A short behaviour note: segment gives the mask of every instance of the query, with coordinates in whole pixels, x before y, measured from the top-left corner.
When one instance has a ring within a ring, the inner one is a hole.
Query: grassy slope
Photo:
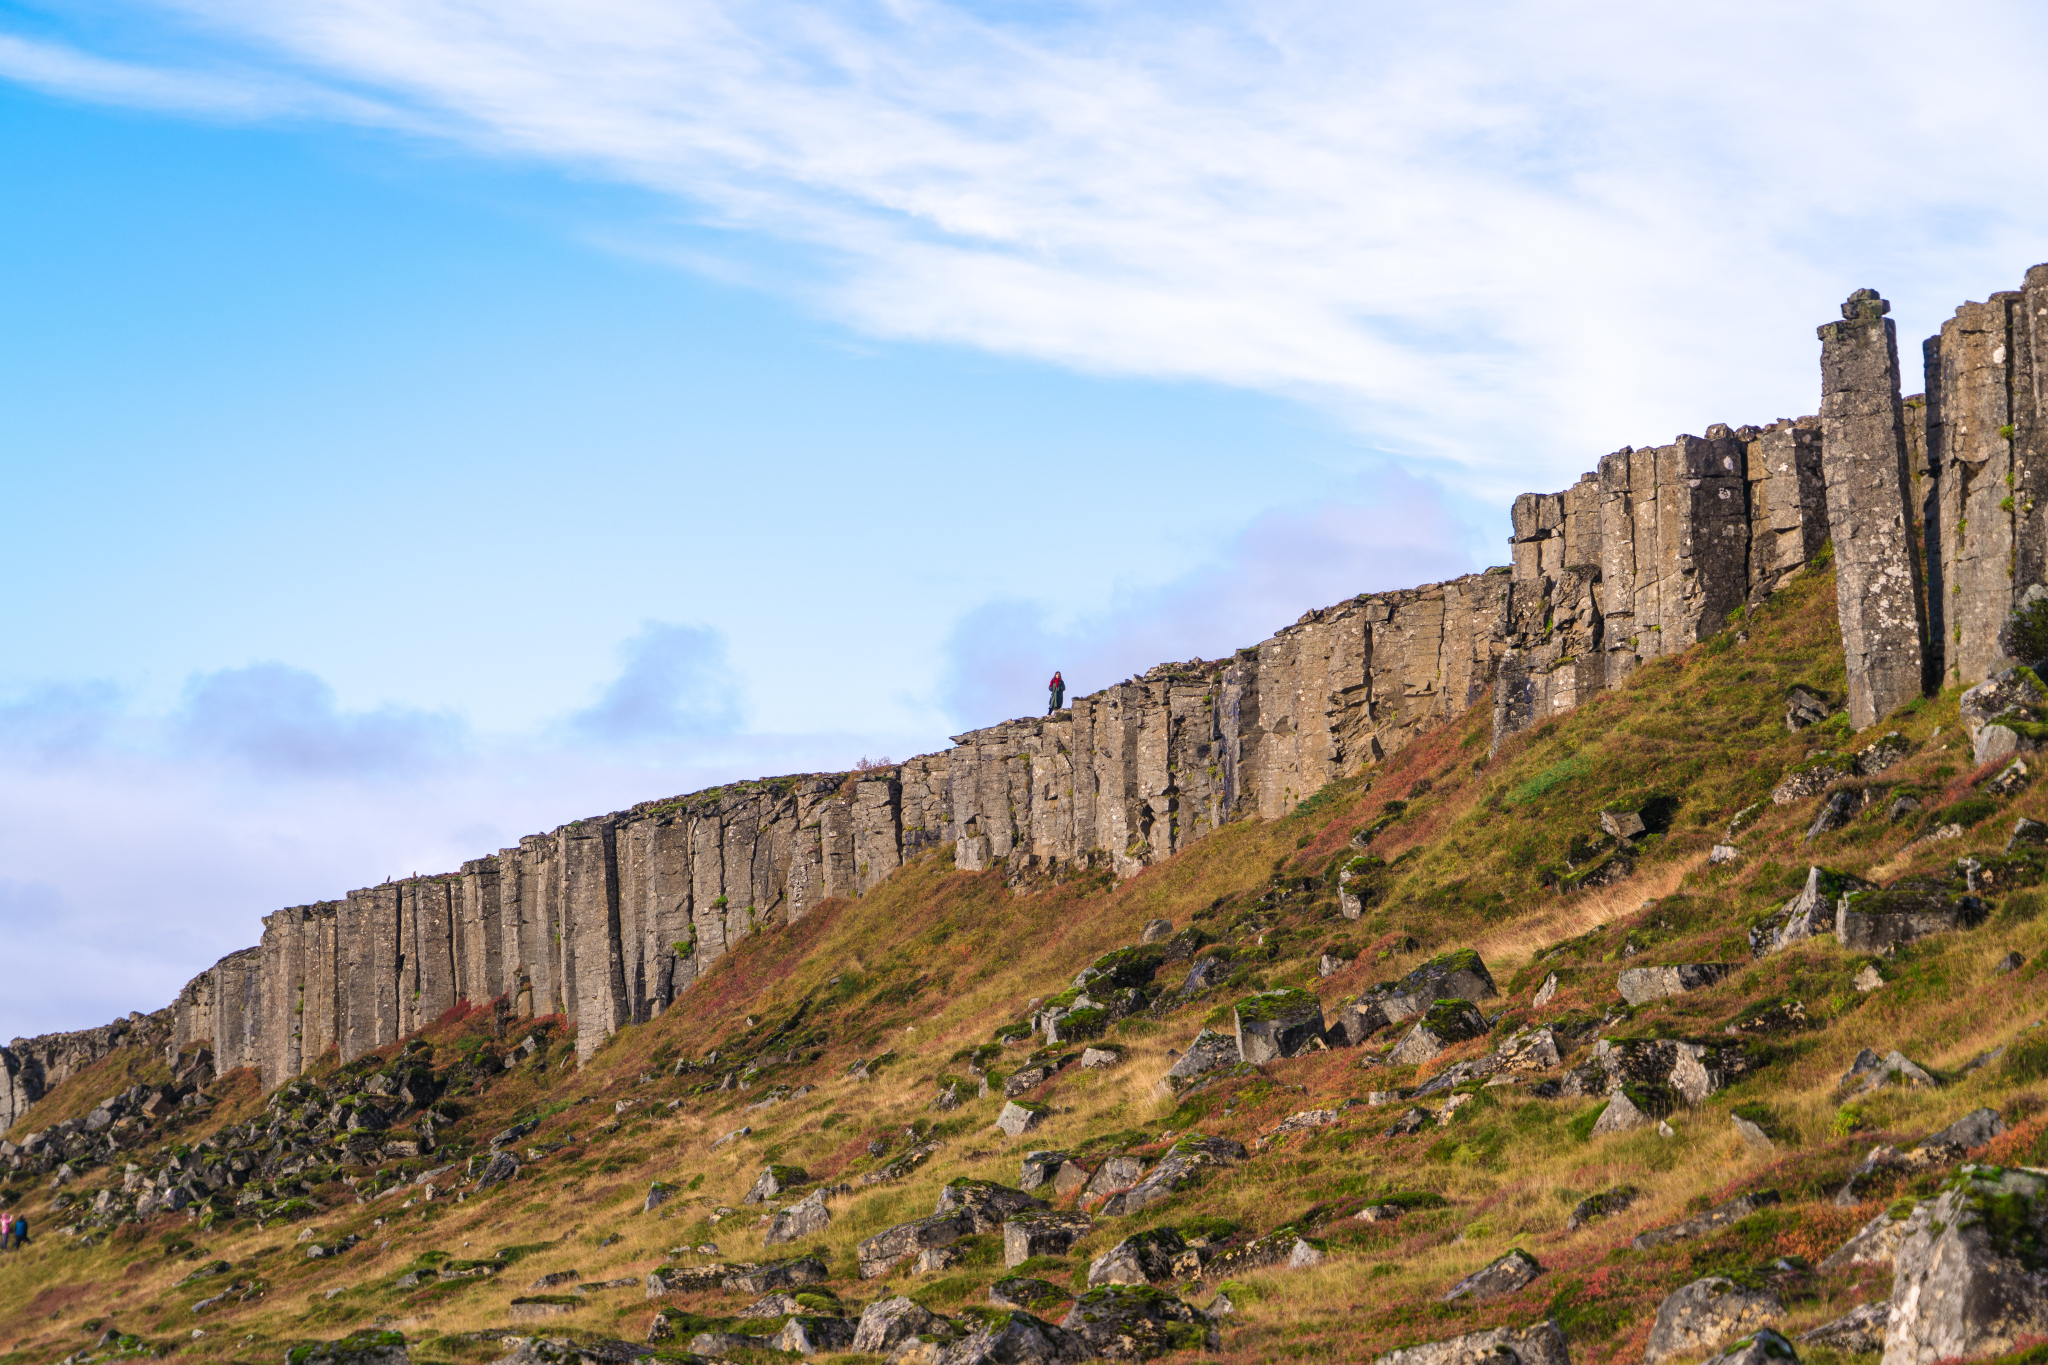
[[[721,1218],[768,1160],[856,1184],[819,1240],[848,1305],[901,1289],[942,1310],[985,1300],[1000,1248],[977,1244],[951,1272],[862,1283],[852,1277],[854,1243],[887,1225],[929,1213],[943,1181],[963,1174],[1016,1183],[1018,1153],[1037,1146],[1158,1152],[1161,1135],[1194,1127],[1250,1142],[1285,1116],[1419,1079],[1342,1050],[1285,1061],[1179,1100],[1155,1087],[1176,1049],[1247,989],[1281,983],[1313,988],[1327,1006],[1440,950],[1476,943],[1508,993],[1509,1025],[1617,1010],[1612,976],[1621,964],[1723,960],[1746,964],[1716,987],[1628,1013],[1606,1036],[1711,1035],[1770,1001],[1800,1001],[1813,1027],[1758,1040],[1759,1072],[1672,1123],[1676,1136],[1582,1137],[1595,1101],[1536,1101],[1509,1089],[1486,1089],[1448,1126],[1388,1139],[1389,1109],[1351,1108],[1340,1125],[1276,1142],[1244,1165],[1132,1220],[1106,1220],[1072,1255],[1033,1272],[1070,1285],[1092,1256],[1136,1228],[1212,1217],[1260,1234],[1309,1214],[1332,1253],[1318,1270],[1253,1274],[1224,1336],[1224,1360],[1361,1359],[1400,1344],[1551,1314],[1564,1321],[1577,1361],[1637,1360],[1660,1296],[1711,1268],[1749,1273],[1781,1254],[1816,1261],[1887,1200],[1840,1210],[1831,1195],[1854,1160],[1888,1134],[1908,1139],[1987,1103],[2022,1121],[1998,1154],[2032,1158],[2044,1088],[2028,1053],[1926,1093],[1889,1092],[1844,1111],[1832,1085],[1858,1047],[1898,1048],[1941,1072],[2010,1037],[2037,1017],[2040,892],[2009,895],[1986,928],[1916,945],[1882,968],[1892,981],[1868,997],[1848,985],[1862,961],[1817,941],[1749,966],[1741,930],[1798,888],[1808,861],[1891,876],[2001,845],[2014,814],[2048,815],[2048,795],[2024,793],[1954,840],[1900,856],[1918,823],[1888,824],[1882,804],[1810,846],[1800,842],[1817,802],[1769,807],[1737,839],[1747,856],[1732,869],[1706,869],[1703,855],[1735,816],[1817,748],[1852,746],[1838,725],[1786,735],[1781,698],[1793,682],[1842,693],[1831,574],[1796,579],[1747,628],[1669,660],[1486,760],[1486,707],[1271,824],[1239,823],[1121,886],[1093,878],[1016,895],[995,874],[958,874],[945,854],[912,865],[861,902],[838,902],[741,944],[660,1021],[622,1033],[577,1072],[557,1027],[545,1052],[465,1100],[471,1142],[538,1107],[555,1110],[528,1143],[567,1143],[508,1186],[466,1203],[340,1202],[311,1222],[323,1242],[355,1230],[365,1243],[334,1260],[305,1261],[295,1227],[196,1229],[174,1214],[82,1250],[55,1233],[45,1190],[20,1179],[4,1187],[45,1233],[37,1249],[0,1260],[0,1346],[40,1363],[85,1346],[108,1320],[196,1359],[275,1360],[284,1343],[388,1320],[416,1340],[415,1359],[473,1361],[503,1353],[457,1334],[506,1325],[506,1302],[540,1274],[574,1267],[591,1281],[645,1273],[671,1249],[716,1241],[726,1259],[763,1259],[754,1210]],[[1035,1095],[1058,1112],[1021,1142],[992,1131],[998,1097],[931,1115],[936,1078],[966,1073],[960,1056],[1156,916],[1196,925],[1238,950],[1237,986],[1171,1014],[1125,1020],[1111,1031],[1128,1062],[1106,1073],[1067,1070]],[[1651,836],[1632,880],[1564,895],[1543,886],[1603,807],[1633,808],[1658,797],[1672,805],[1668,832]],[[1974,795],[1951,693],[1890,721],[1917,746],[1881,783],[1918,792],[1931,811]],[[1631,1235],[1757,1185],[1777,1185],[1788,1201],[1715,1239],[1635,1253]],[[1515,1245],[1533,1251],[1547,1271],[1524,1291],[1484,1305],[1439,1303],[1447,1284]],[[264,1298],[209,1314],[192,1341],[194,1291],[171,1288],[199,1260],[219,1257],[268,1282]],[[508,1244],[530,1248],[504,1278],[404,1290],[392,1281],[424,1251],[474,1257]],[[1337,917],[1330,877],[1393,799],[1410,803],[1372,842],[1374,906],[1355,924]],[[905,1181],[862,1187],[869,1142],[914,1127],[947,1146]],[[549,1328],[642,1337],[655,1307],[635,1288],[609,1291]],[[1824,1319],[1889,1283],[1866,1274],[1788,1286],[1794,1328]],[[1433,1190],[1449,1202],[1387,1226],[1328,1219],[1393,1191]],[[1582,1195],[1624,1182],[1645,1192],[1629,1212],[1567,1236],[1564,1216]],[[1778,1153],[1758,1156],[1733,1137],[1727,1111],[1753,1104],[1781,1136]],[[430,1029],[439,1056],[490,1030],[487,1010]],[[54,1115],[118,1086],[88,1073],[48,1101]],[[651,1179],[681,1184],[683,1195],[651,1215],[637,1210]],[[672,1302],[713,1317],[745,1302],[717,1291]],[[243,1078],[215,1111],[244,1117],[260,1104]],[[750,1110],[775,1083],[816,1087],[808,1096]],[[1564,986],[1539,1016],[1529,996],[1551,970]],[[866,1082],[845,1078],[850,1063],[894,1052]],[[1314,967],[1325,949],[1355,961],[1326,979]],[[2012,977],[1991,974],[2008,948],[2031,963]],[[717,1052],[717,1063],[672,1076],[670,1066]],[[713,1152],[711,1140],[744,1124],[754,1133]],[[711,1088],[751,1063],[747,1090]],[[1430,1069],[1486,1049],[1482,1040],[1454,1049]],[[646,1101],[614,1123],[619,1098]]]

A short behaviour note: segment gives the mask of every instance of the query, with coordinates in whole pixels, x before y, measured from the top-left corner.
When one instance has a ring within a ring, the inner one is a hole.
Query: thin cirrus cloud
[[[1905,3],[1648,7],[1581,1],[1537,8],[1495,0],[1454,7],[1213,2],[1009,8],[915,0],[703,0],[663,6],[628,0],[164,0],[128,13],[171,17],[219,66],[335,93],[329,117],[391,122],[493,156],[538,161],[644,188],[674,210],[677,260],[727,259],[736,273],[793,293],[876,335],[956,343],[1100,371],[1217,381],[1302,397],[1339,412],[1392,452],[1458,461],[1491,497],[1517,488],[1536,465],[1553,482],[1600,451],[1701,426],[1811,410],[1813,324],[1854,284],[1883,283],[1915,327],[2007,280],[2037,254],[2046,191],[2027,82],[1981,79],[1981,53],[2039,51],[2044,20],[2033,6],[1986,3],[1933,24]],[[808,248],[808,266],[749,251],[768,240]],[[62,64],[46,58],[43,84],[63,87]],[[89,62],[71,88],[95,98]]]
[[[333,688],[315,673],[272,662],[197,675],[187,685],[181,708],[169,720],[173,743],[200,754],[234,761],[268,777],[386,777],[412,774],[445,764],[468,749],[467,727],[455,715],[395,706],[348,712],[339,707]]]
[[[1037,685],[1057,668],[1074,695],[1090,693],[1163,662],[1224,656],[1268,637],[1297,618],[1304,606],[1331,604],[1362,592],[1411,587],[1473,571],[1462,529],[1433,485],[1391,468],[1365,475],[1329,502],[1271,511],[1255,519],[1200,569],[1147,591],[1123,594],[1104,611],[1057,624],[1032,601],[1002,600],[983,604],[957,621],[947,641],[942,705],[962,725],[980,725],[1032,711],[1045,700]]]

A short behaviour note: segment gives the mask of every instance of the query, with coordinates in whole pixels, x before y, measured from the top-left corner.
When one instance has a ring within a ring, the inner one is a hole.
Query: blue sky
[[[2048,257],[2038,93],[2011,72],[2042,50],[2042,21],[2025,5],[1974,5],[1934,23],[1908,5],[1359,6],[502,0],[99,0],[0,5],[0,459],[10,496],[0,567],[0,923],[19,988],[0,998],[0,1038],[156,1007],[275,908],[471,857],[567,819],[726,779],[937,749],[957,730],[1035,709],[1052,666],[1087,691],[1163,659],[1222,654],[1344,594],[1433,580],[1502,559],[1508,497],[1562,486],[1611,448],[1815,409],[1815,326],[1865,283],[1894,299],[1908,368],[1943,315]]]

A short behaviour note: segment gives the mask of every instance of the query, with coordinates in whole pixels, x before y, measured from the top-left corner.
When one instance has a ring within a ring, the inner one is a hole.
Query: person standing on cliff
[[[1056,670],[1048,685],[1049,693],[1048,716],[1062,708],[1065,685],[1060,673]]]

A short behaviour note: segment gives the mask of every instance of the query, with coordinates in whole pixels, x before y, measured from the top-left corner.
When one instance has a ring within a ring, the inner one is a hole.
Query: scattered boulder
[[[1987,917],[1991,907],[1977,896],[1910,879],[1883,890],[1854,891],[1843,896],[1837,906],[1835,934],[1844,947],[1855,952],[1876,952],[1929,935],[1974,927]]]
[[[1958,1160],[1968,1151],[1985,1145],[2006,1131],[2007,1125],[1998,1110],[1986,1107],[1974,1110],[1938,1132],[1923,1139],[1916,1151],[1947,1154],[1950,1160]]]
[[[1403,1111],[1387,1129],[1385,1135],[1391,1137],[1411,1136],[1423,1130],[1430,1122],[1430,1116],[1426,1111],[1416,1107],[1412,1107]]]
[[[842,1318],[806,1314],[790,1317],[779,1334],[770,1342],[774,1349],[806,1355],[845,1352],[851,1348],[857,1325]]]
[[[1441,1297],[1446,1303],[1466,1297],[1481,1302],[1517,1291],[1530,1283],[1541,1273],[1541,1267],[1533,1256],[1517,1247],[1479,1270],[1461,1280]]]
[[[1086,1187],[1090,1193],[1106,1194],[1127,1188],[1137,1182],[1144,1172],[1144,1160],[1133,1156],[1115,1155],[1103,1159]]]
[[[1555,972],[1548,974],[1532,998],[1532,1007],[1540,1009],[1548,1005],[1555,996],[1559,988],[1559,976]]]
[[[1670,1355],[1702,1355],[1714,1352],[1784,1317],[1784,1304],[1769,1291],[1747,1289],[1726,1277],[1708,1276],[1691,1283],[1667,1296],[1660,1307],[1645,1350],[1644,1365],[1650,1365]]]
[[[1909,795],[1902,795],[1892,802],[1887,812],[1889,823],[1896,824],[1913,814],[1923,809],[1923,804],[1919,799]]]
[[[1772,1328],[1764,1328],[1733,1344],[1702,1365],[1796,1365],[1798,1357],[1790,1342]]]
[[[1636,1006],[1711,986],[1725,977],[1733,968],[1731,964],[1704,963],[1632,968],[1622,971],[1617,980],[1617,989],[1627,1003]]]
[[[800,1167],[771,1165],[764,1169],[743,1198],[743,1203],[749,1205],[758,1204],[777,1197],[788,1192],[793,1188],[807,1182],[808,1176]]]
[[[1445,999],[1435,1002],[1387,1057],[1390,1065],[1418,1064],[1432,1059],[1454,1044],[1482,1036],[1487,1030],[1486,1021],[1474,1004],[1465,999]]]
[[[1029,1313],[1013,1311],[988,1320],[935,1358],[938,1365],[1067,1365],[1087,1359],[1092,1353],[1089,1344],[1069,1329],[1044,1322]]]
[[[1235,1064],[1242,1059],[1236,1038],[1204,1028],[1195,1038],[1167,1074],[1170,1081],[1188,1081],[1214,1070]]]
[[[1024,1190],[1035,1189],[1051,1180],[1061,1167],[1071,1161],[1071,1156],[1068,1152],[1043,1150],[1027,1152],[1022,1159],[1022,1164],[1019,1187]]]
[[[365,1328],[338,1340],[295,1349],[289,1353],[290,1365],[408,1365],[409,1354],[403,1334],[393,1330]],[[109,1337],[117,1335],[110,1330]]]
[[[1085,1214],[1066,1212],[1025,1213],[1009,1219],[1002,1225],[1005,1265],[1016,1266],[1033,1257],[1064,1255],[1074,1243],[1093,1231],[1093,1220]]]
[[[1234,1012],[1238,1049],[1241,1059],[1254,1065],[1297,1055],[1325,1041],[1325,1026],[1320,1001],[1310,992],[1292,988],[1281,988],[1261,992],[1238,1002]]]
[[[921,1275],[937,1273],[946,1270],[958,1262],[961,1252],[955,1245],[927,1248],[919,1252],[912,1263],[912,1272]]]
[[[1140,943],[1146,945],[1163,942],[1171,938],[1173,934],[1173,926],[1170,920],[1155,918],[1147,922],[1141,931]]]
[[[1231,1165],[1246,1158],[1244,1145],[1231,1139],[1212,1137],[1196,1132],[1189,1132],[1177,1140],[1169,1150],[1137,1184],[1108,1198],[1100,1211],[1106,1216],[1125,1216],[1161,1202],[1208,1170]]]
[[[864,1310],[855,1329],[850,1348],[855,1353],[881,1356],[890,1354],[912,1338],[949,1342],[956,1334],[953,1325],[944,1318],[927,1310],[908,1297],[896,1296],[876,1301]]]
[[[1059,1325],[1080,1339],[1084,1352],[1118,1360],[1142,1360],[1179,1350],[1218,1350],[1221,1338],[1204,1313],[1170,1294],[1147,1285],[1109,1284],[1093,1287],[1081,1295]]]
[[[1802,686],[1796,685],[1788,689],[1785,722],[1788,731],[1794,732],[1825,720],[1835,709],[1826,698]]]
[[[1884,980],[1883,976],[1873,964],[1866,963],[1858,972],[1851,983],[1859,993],[1868,994],[1882,987]]]
[[[1562,1332],[1555,1321],[1543,1320],[1522,1331],[1505,1327],[1466,1334],[1455,1338],[1403,1348],[1378,1356],[1372,1365],[1570,1365],[1570,1355]]]
[[[1837,904],[1849,892],[1871,889],[1871,884],[1849,875],[1812,866],[1803,889],[1780,909],[1751,928],[1748,937],[1753,957],[1761,957],[1800,941],[1832,932],[1835,928]]]
[[[1740,848],[1732,844],[1718,843],[1710,847],[1707,863],[1711,866],[1721,866],[1736,863],[1742,856]]]
[[[1640,1193],[1635,1187],[1623,1185],[1582,1199],[1573,1209],[1566,1222],[1565,1231],[1573,1232],[1596,1220],[1623,1212],[1635,1202]]]
[[[1932,1088],[1938,1084],[1932,1075],[1895,1049],[1881,1057],[1871,1049],[1865,1048],[1859,1051],[1850,1068],[1840,1079],[1838,1085],[1845,1089],[1855,1086],[1857,1095],[1866,1094],[1892,1081],[1914,1088]]]
[[[809,1255],[758,1266],[733,1267],[720,1283],[725,1290],[760,1296],[773,1290],[792,1288],[823,1282],[830,1277],[826,1263],[817,1255]]]
[[[1776,1144],[1765,1129],[1757,1123],[1739,1114],[1732,1114],[1730,1124],[1740,1140],[1753,1151],[1764,1155],[1774,1151]]]
[[[471,1193],[476,1194],[516,1177],[520,1168],[519,1163],[509,1154],[501,1151],[494,1154],[484,1166]]]
[[[883,1275],[899,1263],[930,1247],[946,1245],[967,1234],[964,1227],[968,1220],[957,1212],[894,1226],[860,1242],[857,1251],[860,1278],[871,1279]]]
[[[1811,842],[1822,835],[1845,826],[1863,809],[1870,795],[1863,789],[1843,788],[1832,792],[1822,803],[1804,837],[1805,842]]]
[[[1867,777],[1882,773],[1908,756],[1913,746],[1899,731],[1889,731],[1857,754],[1854,763],[1856,774]]]
[[[1637,1250],[1648,1250],[1659,1246],[1703,1236],[1739,1221],[1763,1208],[1778,1204],[1781,1196],[1774,1190],[1761,1190],[1740,1196],[1695,1217],[1665,1228],[1647,1231],[1634,1238],[1631,1245]]]
[[[1836,782],[1853,774],[1853,761],[1839,756],[1824,756],[1786,774],[1773,789],[1770,799],[1774,805],[1784,806],[1821,794]]]
[[[1087,1281],[1091,1286],[1107,1284],[1145,1284],[1173,1278],[1178,1261],[1188,1252],[1185,1240],[1172,1228],[1156,1228],[1139,1233],[1118,1243],[1090,1264]]]
[[[1964,728],[1971,735],[1974,762],[1979,766],[2038,748],[2039,734],[2037,727],[2048,712],[2048,691],[2029,668],[2014,667],[2001,670],[1963,693],[1958,704]]]
[[[1797,1339],[1799,1343],[1827,1348],[1846,1355],[1875,1353],[1883,1349],[1888,1313],[1888,1303],[1874,1302],[1860,1305],[1841,1317],[1801,1334]]]
[[[1049,1207],[1043,1200],[992,1181],[963,1178],[952,1180],[942,1189],[933,1216],[952,1216],[965,1220],[968,1229],[962,1235],[997,1232],[1012,1215],[1045,1210]]]
[[[2018,848],[2048,845],[2048,823],[2022,818],[2016,821],[2004,850],[2009,853]]]
[[[1883,1358],[1892,1365],[1912,1365],[1947,1358],[1974,1358],[2010,1351],[2019,1340],[2048,1334],[2048,1276],[2042,1272],[2040,1229],[2048,1220],[2048,1176],[2026,1170],[1966,1167],[1948,1181],[1931,1205],[1928,1218],[1914,1226],[1897,1250]]]
[[[1011,1099],[1006,1104],[996,1120],[995,1127],[1011,1138],[1018,1137],[1036,1127],[1050,1112],[1047,1105]]]
[[[1105,1069],[1120,1065],[1123,1060],[1121,1052],[1112,1048],[1099,1048],[1090,1046],[1083,1051],[1079,1065],[1084,1069]]]
[[[1656,1121],[1653,1115],[1632,1099],[1624,1089],[1616,1089],[1611,1095],[1607,1105],[1590,1130],[1590,1136],[1597,1137],[1631,1131]]]
[[[833,1216],[825,1206],[823,1189],[818,1189],[788,1208],[773,1215],[763,1233],[764,1247],[796,1242],[821,1233],[829,1226]]]
[[[2016,951],[2010,951],[2002,957],[1994,967],[1995,972],[2002,975],[2018,971],[2025,963],[2024,957]]]
[[[1602,810],[1597,817],[1603,831],[1615,840],[1625,842],[1639,837],[1647,831],[1647,825],[1640,812],[1621,812]]]

